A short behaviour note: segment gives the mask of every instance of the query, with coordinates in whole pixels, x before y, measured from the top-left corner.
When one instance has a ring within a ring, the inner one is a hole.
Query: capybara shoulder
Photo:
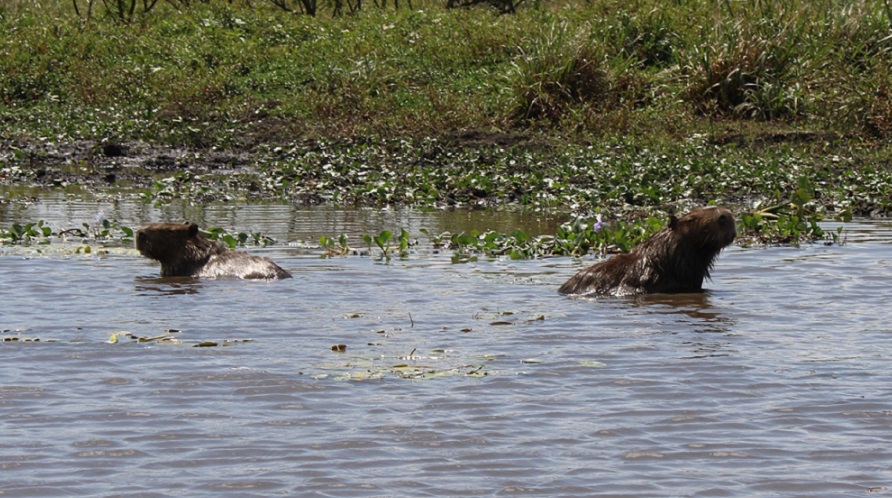
[[[153,223],[142,227],[136,233],[136,247],[143,256],[161,262],[161,276],[228,277],[234,277],[246,279],[278,279],[292,277],[289,273],[267,258],[230,250],[224,243],[204,237],[200,232],[196,224]]]
[[[579,272],[560,287],[559,292],[574,295],[612,295],[616,296],[654,293],[701,292],[703,280],[709,276],[715,260],[722,249],[732,243],[736,236],[736,229],[733,215],[728,209],[720,207],[700,207],[680,217],[671,216],[668,224],[628,253],[616,256],[591,266]]]

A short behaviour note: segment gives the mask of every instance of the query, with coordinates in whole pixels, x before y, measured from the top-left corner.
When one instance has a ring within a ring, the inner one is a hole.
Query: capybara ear
[[[188,231],[189,236],[192,237],[196,236],[198,233],[199,228],[198,225],[193,223],[189,226]]]
[[[675,230],[677,228],[678,224],[678,219],[673,213],[670,217],[669,221],[668,226],[671,230]]]

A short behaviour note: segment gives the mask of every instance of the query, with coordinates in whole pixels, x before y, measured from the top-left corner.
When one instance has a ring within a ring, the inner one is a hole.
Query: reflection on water
[[[709,294],[709,290],[701,292],[697,292],[673,294],[666,294],[662,293],[633,296],[630,300],[641,306],[661,306],[675,309],[680,308],[689,308],[698,309],[711,308]]]
[[[733,318],[714,306],[713,306],[710,291],[695,293],[671,294],[659,294],[636,296],[629,299],[642,308],[642,312],[673,314],[682,315],[694,319],[691,323],[695,325],[703,323],[703,332],[724,332],[729,329],[726,325],[733,325]]]
[[[0,446],[0,494],[17,496],[482,496],[523,494],[538,496],[847,496],[888,492],[892,457],[892,418],[889,414],[890,358],[887,300],[892,269],[888,251],[892,230],[864,222],[846,246],[725,250],[704,293],[574,300],[556,293],[559,285],[591,260],[478,261],[452,265],[449,254],[413,253],[408,259],[385,262],[357,255],[327,259],[280,244],[262,251],[295,276],[277,283],[157,277],[159,266],[128,249],[103,255],[43,252],[28,258],[5,252],[0,257],[0,350],[4,365],[0,407],[4,444]],[[195,213],[194,221],[240,229],[257,229],[288,241],[341,232],[364,233],[400,226],[453,230],[494,228],[500,214],[304,211],[284,207],[219,207]],[[78,226],[95,204],[51,212],[40,202],[19,221],[54,218],[53,224]],[[118,221],[128,225],[165,218],[164,208],[120,204]],[[506,221],[535,232],[551,221]],[[156,338],[175,330],[177,341],[129,341],[126,337]],[[4,206],[7,223],[20,212]]]
[[[160,294],[163,295],[194,294],[198,293],[202,286],[201,280],[193,277],[183,277],[179,276],[169,277],[151,277],[137,276],[135,288],[136,292],[140,295]]]
[[[676,294],[656,294],[633,296],[621,298],[586,298],[574,297],[575,300],[591,302],[594,308],[606,300],[619,300],[623,307],[628,306],[635,314],[643,316],[652,315],[659,318],[658,326],[652,331],[656,334],[669,334],[678,335],[679,329],[692,334],[685,342],[685,358],[699,358],[725,356],[734,352],[733,341],[729,339],[733,332],[736,322],[729,310],[715,305],[711,290],[701,292]]]

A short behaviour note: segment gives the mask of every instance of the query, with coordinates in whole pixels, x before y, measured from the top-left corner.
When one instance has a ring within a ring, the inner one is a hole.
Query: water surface
[[[319,250],[287,243],[341,233],[361,234],[402,227],[443,230],[515,228],[521,222],[490,213],[298,210],[283,206],[181,207],[178,213],[135,203],[111,204],[60,200],[5,207],[0,224],[47,219],[55,226],[89,224],[98,212],[131,227],[147,221],[186,219],[236,230],[259,229],[281,243],[254,252],[272,257],[295,278],[270,283],[227,280],[158,279],[158,265],[123,247],[102,255],[3,249],[0,253],[0,351],[4,381],[0,387],[0,495],[27,496],[829,496],[887,495],[892,477],[892,410],[888,299],[892,274],[892,225],[876,222],[848,223],[846,245],[725,250],[703,294],[603,299],[572,299],[556,294],[558,285],[593,259],[494,260],[452,264],[450,254],[418,249],[407,260],[352,256],[321,260]],[[548,234],[550,221],[530,217],[524,227]],[[128,335],[146,338],[170,336],[176,341],[133,342]]]

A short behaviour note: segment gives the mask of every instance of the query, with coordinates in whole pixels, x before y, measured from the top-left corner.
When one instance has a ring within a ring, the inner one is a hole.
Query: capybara
[[[579,272],[560,287],[559,292],[566,294],[590,296],[618,296],[655,293],[701,292],[704,278],[708,278],[714,262],[721,250],[732,242],[736,236],[735,220],[730,210],[720,207],[699,207],[680,217],[671,216],[668,224],[628,253],[615,256],[591,266]]]
[[[197,224],[154,223],[141,227],[136,233],[136,247],[142,255],[161,263],[161,275],[165,277],[169,276],[218,277],[235,277],[245,279],[279,279],[292,277],[289,273],[267,258],[231,250],[221,242],[209,239],[200,234]]]

